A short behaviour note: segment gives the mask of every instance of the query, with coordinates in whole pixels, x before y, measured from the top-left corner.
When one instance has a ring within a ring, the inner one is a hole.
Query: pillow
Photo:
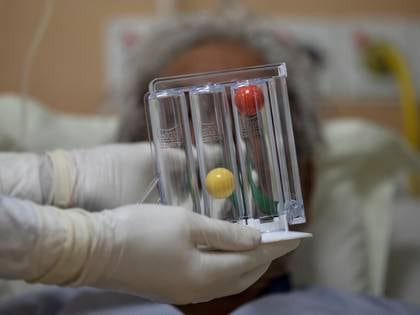
[[[415,200],[406,194],[401,194],[396,201],[397,206],[395,210],[392,214],[392,229],[388,270],[386,278],[386,288],[385,292],[387,296],[403,300],[407,302],[420,303],[420,230],[419,226],[420,218],[420,199]]]
[[[0,106],[2,110],[0,117],[0,151],[21,151],[42,152],[58,148],[67,149],[86,147],[107,143],[115,141],[115,136],[119,121],[117,117],[100,115],[93,116],[62,113],[48,109],[45,105],[38,102],[32,99],[28,99],[23,107],[23,101],[19,96],[12,94],[0,94]],[[27,111],[26,121],[23,121],[23,109]],[[23,138],[23,126],[26,126],[26,138]]]
[[[364,292],[378,295],[384,292],[386,271],[390,240],[391,222],[391,210],[393,210],[395,192],[399,186],[400,174],[419,167],[420,163],[402,140],[391,131],[360,120],[347,119],[328,122],[322,130],[326,141],[326,149],[318,158],[318,174],[313,205],[314,219],[308,229],[314,236],[312,240],[304,241],[291,260],[291,273],[297,285],[318,285],[357,292]]]
[[[342,179],[339,169],[324,170],[320,172],[316,185],[315,196],[313,203],[313,221],[309,227],[309,231],[314,234],[312,239],[304,240],[292,257],[290,263],[293,281],[297,286],[308,285],[316,285],[358,292],[369,292],[368,269],[368,259],[366,239],[363,221],[361,200],[357,196],[353,183]]]

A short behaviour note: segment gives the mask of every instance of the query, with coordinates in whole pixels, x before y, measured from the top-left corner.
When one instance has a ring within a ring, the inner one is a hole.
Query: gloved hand
[[[139,202],[144,195],[155,174],[155,160],[151,153],[150,143],[140,143],[138,144],[119,144],[109,145],[88,149],[68,151],[60,150],[49,152],[45,155],[41,155],[29,153],[7,154],[0,154],[0,194],[26,199],[42,204],[49,204],[63,208],[80,207],[89,211],[108,209]],[[174,149],[166,149],[162,158],[163,162],[173,174],[169,177],[178,180],[182,174],[178,174],[185,169],[186,157],[182,150]],[[215,156],[211,159],[217,164],[222,159],[220,148],[205,146],[206,157]],[[159,199],[157,191],[146,200],[153,203]],[[194,154],[196,159],[196,150]]]
[[[48,160],[39,155],[31,153],[0,153],[0,195],[2,194],[18,198],[27,199],[31,200],[37,203],[44,203],[47,192],[44,185],[42,183],[48,181],[47,175],[48,171],[44,172],[44,170],[49,170]]]
[[[298,241],[294,240],[276,244],[260,245],[260,233],[251,228],[209,218],[192,213],[181,208],[155,205],[133,205],[95,213],[88,212],[78,209],[71,209],[64,211],[51,207],[43,207],[27,202],[0,196],[0,211],[3,217],[12,219],[0,222],[0,230],[11,236],[5,244],[0,241],[0,277],[12,274],[12,278],[23,278],[28,281],[71,286],[89,286],[115,290],[138,295],[156,300],[179,304],[208,301],[215,298],[238,293],[250,286],[265,272],[272,260],[287,253],[298,245]],[[13,201],[19,204],[13,209]],[[23,228],[27,234],[22,233]]]
[[[41,155],[30,153],[4,153],[0,155],[0,194],[33,201],[40,204],[49,204],[65,208],[72,207],[80,207],[91,211],[114,208],[126,204],[130,204],[138,202],[153,177],[155,169],[149,142],[138,144],[123,144],[109,145],[90,149],[67,151],[60,150]]]
[[[138,203],[155,174],[155,167],[149,142],[138,144],[115,144],[82,150],[64,151],[60,150],[47,153],[52,165],[52,181],[50,197],[47,203],[62,207],[80,207],[92,211],[114,208],[122,205]],[[157,200],[157,195],[153,201]]]

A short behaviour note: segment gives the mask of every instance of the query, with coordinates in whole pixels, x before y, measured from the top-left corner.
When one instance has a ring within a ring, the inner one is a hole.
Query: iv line
[[[37,27],[33,38],[28,49],[24,60],[22,66],[21,73],[20,94],[22,102],[21,103],[21,113],[22,127],[20,136],[22,141],[22,149],[25,149],[28,136],[28,130],[27,121],[29,114],[29,109],[27,106],[27,102],[29,82],[30,74],[33,63],[34,58],[39,47],[43,39],[48,28],[51,16],[52,16],[54,0],[44,0],[44,9]]]

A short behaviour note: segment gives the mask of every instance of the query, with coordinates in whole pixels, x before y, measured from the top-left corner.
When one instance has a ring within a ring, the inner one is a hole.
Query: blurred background
[[[0,106],[10,106],[10,115],[16,115],[15,109],[19,104],[11,95],[24,95],[46,110],[79,117],[109,117],[122,111],[132,59],[148,35],[161,21],[202,15],[243,14],[260,17],[260,23],[285,39],[296,43],[310,54],[318,65],[315,80],[320,101],[319,113],[327,149],[317,158],[318,174],[313,205],[315,217],[310,230],[316,237],[299,248],[291,264],[293,275],[299,285],[315,284],[351,291],[386,296],[420,304],[420,184],[418,96],[420,92],[420,1],[411,0],[355,1],[324,0],[314,1],[249,0],[245,1],[139,0],[0,0],[0,92],[3,97]],[[14,148],[39,151],[59,146],[67,147],[105,142],[100,136],[89,144],[75,140],[67,145],[63,139],[79,139],[84,137],[74,129],[63,138],[47,135],[49,130],[35,129],[44,134],[46,140]],[[8,118],[1,117],[0,136],[9,135],[0,145],[3,150],[12,148],[12,128]]]
[[[386,0],[379,3],[368,1],[291,1],[250,0],[233,2],[257,15],[270,16],[274,27],[286,36],[294,37],[313,48],[323,61],[321,76],[322,93],[328,98],[325,104],[325,116],[355,115],[365,117],[396,128],[400,127],[397,90],[389,78],[374,77],[362,64],[359,49],[354,33],[359,32],[380,39],[389,40],[405,57],[414,77],[418,89],[420,85],[420,63],[418,59],[420,52],[420,2],[413,0]],[[117,92],[125,58],[132,45],[141,45],[141,40],[158,16],[175,14],[188,15],[219,12],[232,1],[194,1],[182,0],[174,1],[108,0],[74,1],[56,0],[48,28],[33,61],[30,79],[30,94],[52,108],[75,113],[96,113],[112,93]],[[23,61],[44,9],[44,0],[0,0],[0,30],[1,34],[0,51],[0,92],[19,91]]]

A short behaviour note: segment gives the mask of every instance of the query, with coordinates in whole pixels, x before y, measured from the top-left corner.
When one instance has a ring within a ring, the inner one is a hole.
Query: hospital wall
[[[29,93],[52,108],[69,112],[84,113],[96,113],[107,97],[105,82],[105,28],[113,18],[123,16],[149,16],[156,13],[155,1],[123,0],[56,0],[49,27],[35,57],[31,71]],[[420,1],[400,0],[368,1],[359,0],[351,1],[322,0],[318,1],[290,0],[285,1],[267,0],[248,0],[242,2],[257,14],[277,16],[297,16],[318,17],[335,20],[345,17],[393,16],[405,16],[416,19],[420,16]],[[23,61],[43,9],[43,0],[0,0],[0,92],[19,91]],[[367,100],[363,103],[345,99],[334,99],[326,102],[323,112],[326,117],[357,115],[380,121],[387,125],[397,127],[399,123],[396,104],[396,100]],[[185,0],[178,2],[177,7],[181,12],[190,13],[213,9],[219,1],[201,1]],[[378,105],[383,108],[378,111]]]

